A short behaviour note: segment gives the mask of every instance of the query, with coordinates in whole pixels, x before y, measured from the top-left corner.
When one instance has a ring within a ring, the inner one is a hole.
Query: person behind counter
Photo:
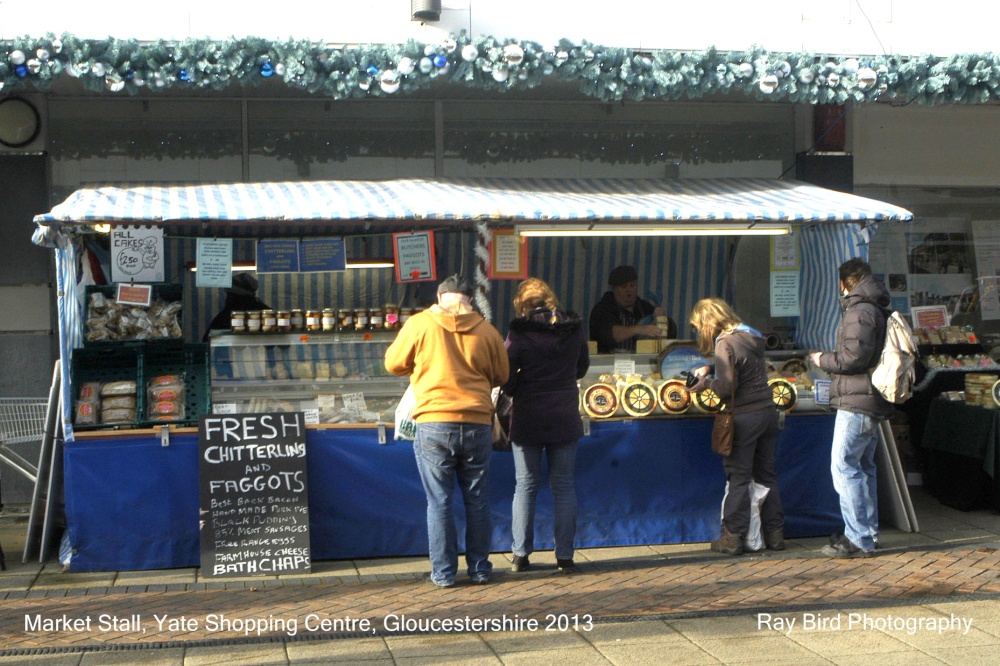
[[[762,535],[766,547],[773,550],[784,550],[783,526],[784,519],[775,470],[775,448],[778,431],[779,416],[767,380],[764,337],[759,332],[745,324],[724,300],[716,298],[707,298],[699,301],[693,308],[690,322],[698,337],[699,350],[704,354],[716,353],[715,379],[707,379],[711,366],[701,366],[691,370],[699,382],[689,389],[694,394],[709,387],[728,404],[734,419],[733,449],[731,455],[722,460],[729,486],[723,501],[722,533],[719,539],[712,541],[711,550],[737,556],[744,551],[744,539],[749,529],[751,513],[750,484],[752,479],[770,489],[760,508]]]
[[[520,283],[513,302],[516,318],[510,322],[506,344],[512,375],[502,390],[513,398],[510,438],[515,467],[516,482],[512,509],[513,557],[512,570],[517,573],[530,568],[529,557],[534,549],[534,530],[536,499],[542,476],[542,456],[547,458],[549,485],[553,495],[555,554],[558,570],[566,574],[574,571],[574,544],[577,516],[577,499],[575,487],[575,463],[578,441],[583,435],[583,426],[579,414],[579,390],[576,381],[585,375],[589,367],[589,350],[580,317],[574,313],[562,311],[557,298],[548,284],[538,278],[529,278]]]
[[[232,279],[232,286],[225,289],[226,297],[223,309],[215,316],[203,335],[202,342],[208,342],[212,330],[230,330],[233,311],[253,311],[269,309],[271,308],[257,297],[258,281],[254,276],[246,272],[242,272],[234,275]]]
[[[414,447],[417,469],[426,494],[429,554],[432,570],[427,579],[441,588],[454,586],[458,568],[458,542],[452,498],[457,480],[463,497],[466,517],[465,556],[468,577],[473,584],[485,584],[490,577],[492,532],[489,498],[489,471],[492,449],[493,389],[508,382],[509,362],[502,335],[471,306],[472,288],[456,274],[444,280],[438,287],[438,303],[407,320],[385,353],[384,363],[387,370],[397,376],[409,375],[415,401],[412,412],[416,426]]]
[[[638,274],[633,266],[623,265],[615,268],[609,275],[608,282],[611,288],[591,310],[589,325],[590,339],[597,340],[598,353],[611,353],[617,351],[635,352],[636,348],[636,340],[641,337],[664,337],[673,339],[677,337],[677,327],[675,322],[668,317],[668,329],[666,333],[652,321],[655,316],[664,314],[663,309],[638,297]]]

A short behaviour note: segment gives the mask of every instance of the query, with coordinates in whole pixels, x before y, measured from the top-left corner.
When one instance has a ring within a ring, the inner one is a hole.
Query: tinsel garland
[[[0,94],[27,89],[45,89],[62,76],[78,77],[85,88],[96,91],[137,93],[144,88],[225,90],[234,85],[255,86],[270,80],[333,100],[404,95],[425,88],[436,81],[487,91],[502,92],[537,87],[552,79],[578,84],[583,94],[604,101],[697,98],[736,93],[763,100],[818,104],[862,103],[884,98],[899,103],[985,103],[1000,100],[1000,58],[997,54],[830,56],[801,52],[770,52],[757,46],[744,51],[644,51],[563,41],[551,48],[532,42],[469,36],[464,32],[439,44],[406,43],[339,47],[303,40],[274,41],[258,38],[143,42],[110,38],[102,40],[80,39],[71,34],[21,37],[0,43]]]

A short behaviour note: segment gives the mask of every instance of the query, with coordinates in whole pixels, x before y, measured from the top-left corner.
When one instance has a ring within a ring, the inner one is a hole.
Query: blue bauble
[[[262,77],[269,77],[273,75],[274,69],[269,61],[263,63],[260,67],[260,73]]]
[[[368,76],[373,78],[379,75],[379,68],[374,65],[369,65],[366,70]]]
[[[27,67],[23,64],[16,66],[14,71],[16,75],[20,78],[24,78],[28,76],[29,71]]]
[[[437,54],[432,57],[432,62],[435,67],[440,69],[446,67],[448,64],[448,60],[446,56],[442,54]]]
[[[178,73],[178,77],[181,81],[188,82],[191,80],[187,69],[181,69]]]

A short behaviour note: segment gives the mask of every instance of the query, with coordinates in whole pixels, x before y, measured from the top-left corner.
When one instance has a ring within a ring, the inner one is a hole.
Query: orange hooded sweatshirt
[[[509,371],[508,356],[500,333],[478,313],[473,311],[458,314],[435,305],[428,309],[410,317],[386,352],[384,365],[388,371],[399,376],[410,375],[415,399],[413,416],[416,423],[457,422],[491,424],[494,411],[490,390],[507,382]]]

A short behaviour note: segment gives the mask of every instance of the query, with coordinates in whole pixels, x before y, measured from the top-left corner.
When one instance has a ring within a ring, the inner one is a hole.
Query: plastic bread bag
[[[416,425],[412,415],[412,411],[415,405],[415,396],[413,392],[412,385],[408,385],[406,390],[396,406],[395,413],[395,421],[394,440],[408,440],[412,441],[415,437],[415,431]]]
[[[162,401],[174,401],[183,402],[185,389],[185,376],[182,372],[181,374],[173,374],[156,376],[150,379],[147,384],[147,395],[151,403]]]
[[[102,398],[111,396],[136,395],[136,382],[133,380],[121,380],[117,381],[107,382],[102,385],[101,392]]]

